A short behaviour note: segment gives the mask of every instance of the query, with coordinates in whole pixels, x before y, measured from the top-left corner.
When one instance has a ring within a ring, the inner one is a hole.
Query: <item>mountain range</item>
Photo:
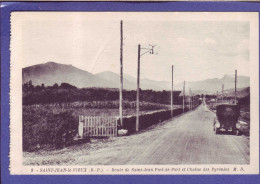
[[[56,83],[59,84],[64,83],[68,83],[75,86],[79,88],[95,87],[110,88],[119,88],[119,83],[120,77],[118,74],[108,71],[102,72],[97,74],[93,74],[84,70],[75,67],[71,65],[60,64],[53,62],[47,62],[47,63],[35,65],[23,68],[22,72],[22,76],[23,84],[31,80],[33,85],[39,85],[43,84],[46,86],[51,86]],[[215,93],[222,90],[222,84],[224,84],[225,89],[230,89],[234,88],[234,77],[228,76],[227,75],[219,79],[216,78],[199,81],[191,82],[186,82],[187,87],[186,90],[187,92],[190,87],[193,93],[198,94],[206,93],[210,94]],[[143,77],[140,81],[140,86],[142,89],[163,90],[171,90],[171,85],[170,81],[159,81],[151,80]],[[124,74],[124,89],[131,90],[136,90],[136,78],[126,74]],[[237,79],[238,82],[237,85],[238,88],[245,88],[250,86],[250,78],[246,76],[238,76]],[[183,84],[181,83],[174,86],[174,90],[182,90]]]

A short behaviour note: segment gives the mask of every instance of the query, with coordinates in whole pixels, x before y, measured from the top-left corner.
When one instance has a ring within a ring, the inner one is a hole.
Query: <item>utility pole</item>
[[[194,110],[195,108],[195,97],[193,93],[192,95],[192,106]]]
[[[122,95],[123,91],[123,22],[121,19],[120,26],[120,89],[119,100],[120,98],[119,102],[119,106],[120,122],[121,126],[123,126],[123,93]]]
[[[192,111],[194,108],[194,96],[192,92],[191,91],[192,99]]]
[[[151,48],[141,48],[141,46],[142,45],[138,44],[138,54],[137,71],[137,89],[136,106],[136,132],[140,131],[139,130],[139,115],[140,107],[139,109],[140,102],[139,98],[140,94],[139,89],[140,91],[140,60],[141,56],[147,53],[154,54],[154,48],[155,46],[150,44]],[[145,50],[145,52],[143,53],[141,53],[141,49]]]
[[[224,91],[224,84],[222,84],[222,105],[223,103]]]
[[[193,109],[195,109],[196,105],[195,99],[196,101],[196,97],[193,93],[192,103],[193,105]]]
[[[193,110],[193,95],[191,90],[191,110]]]
[[[185,110],[185,82],[184,80],[183,91],[183,113]]]
[[[237,99],[236,101],[237,97],[237,70],[235,70],[235,106],[237,103]]]
[[[217,107],[218,99],[218,92],[217,90],[216,97],[216,105]]]
[[[171,115],[173,118],[173,73],[174,67],[172,64],[172,79],[171,92]]]
[[[190,100],[190,105],[192,107],[190,107],[192,111],[193,107],[193,103],[192,105],[193,98],[192,91],[189,92],[191,93]]]
[[[192,110],[192,94],[190,94],[190,110]]]
[[[139,129],[139,90],[140,86],[139,88],[140,83],[139,85],[140,77],[140,56],[141,58],[140,53],[141,48],[140,47],[140,43],[138,46],[138,56],[137,71],[137,96],[136,101],[137,99],[136,104],[136,111],[137,109],[136,116],[136,130],[138,133]]]
[[[195,101],[194,102],[195,97],[193,93],[192,96],[192,107],[194,110],[195,106],[194,108],[195,103],[194,105]]]
[[[190,111],[190,87],[189,89],[189,96],[188,107]]]

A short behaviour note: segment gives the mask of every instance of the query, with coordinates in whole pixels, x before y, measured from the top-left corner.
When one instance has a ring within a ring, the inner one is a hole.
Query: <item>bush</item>
[[[68,111],[62,112],[56,114],[43,110],[32,110],[24,109],[23,116],[23,151],[33,151],[40,148],[45,145],[51,145],[52,147],[59,148],[71,144],[75,135],[77,131],[78,124],[77,119],[73,117],[72,113]]]

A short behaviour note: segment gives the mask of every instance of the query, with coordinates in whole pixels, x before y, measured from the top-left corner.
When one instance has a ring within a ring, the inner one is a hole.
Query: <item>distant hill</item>
[[[191,82],[186,82],[187,88],[186,93],[187,93],[189,88],[196,94],[214,94],[218,91],[220,94],[222,91],[222,84],[224,84],[224,90],[226,90],[231,89],[229,90],[234,90],[235,85],[234,80],[235,80],[233,76],[229,76],[225,75],[225,76],[219,79],[217,78],[209,79],[201,81]],[[237,76],[237,88],[239,89],[241,88],[242,89],[250,86],[250,78],[246,76]],[[181,84],[181,86],[177,86],[176,88],[181,88],[182,86],[184,84]]]
[[[120,82],[120,76],[118,74],[108,71],[104,71],[106,72],[102,72],[95,75],[96,76],[102,78],[102,79],[110,81],[110,83],[116,84],[117,86],[115,87],[119,88]],[[128,79],[124,77],[123,81],[124,89],[136,89],[136,87],[135,83],[130,80],[128,80]],[[110,86],[108,86],[109,84],[105,85],[108,87]]]
[[[237,96],[238,98],[242,98],[248,96],[250,93],[250,87],[245,87],[247,88],[241,88],[237,89]],[[224,93],[225,95],[230,96],[234,96],[235,94],[235,90],[233,89],[227,89],[229,90],[225,90]]]
[[[89,72],[79,69],[71,65],[60,64],[53,62],[48,62],[44,64],[34,65],[29,67],[23,68],[23,83],[27,82],[31,80],[33,85],[39,85],[44,84],[47,86],[51,86],[56,83],[59,84],[64,83],[68,83],[73,85],[79,88],[90,87],[116,88],[119,88],[120,75],[109,71],[102,72],[97,74],[93,74]],[[166,82],[155,81],[147,79],[141,79],[140,83],[142,89],[165,90],[165,86]],[[124,74],[124,89],[132,90],[136,90],[136,82],[137,84],[136,78],[129,76],[131,75]]]
[[[53,62],[48,62],[43,64],[35,65],[24,68],[22,72],[23,78],[23,83],[27,82],[31,80],[34,85],[38,85],[45,84],[45,86],[50,86],[54,84],[68,83],[73,85],[79,88],[90,87],[115,88],[119,88],[119,83],[120,77],[118,74],[108,71],[102,72],[97,74],[93,74],[89,72],[82,70],[71,65],[66,65]],[[234,89],[234,77],[229,76],[225,76],[220,79],[216,78],[200,81],[190,82],[186,82],[186,94],[191,87],[193,93],[198,94],[212,94],[222,90],[222,84],[224,84],[226,89]],[[150,89],[158,91],[165,90],[170,90],[171,86],[170,81],[156,81],[144,78],[140,82],[140,87],[145,90],[146,89]],[[136,90],[136,78],[126,74],[124,74],[124,89],[131,90]],[[237,87],[241,88],[250,87],[250,78],[245,76],[238,76],[238,82]],[[182,90],[183,83],[179,83],[181,84],[174,85],[174,90]]]
[[[36,65],[24,68],[22,72],[23,78],[23,83],[27,82],[30,80],[32,81],[33,85],[41,85],[42,83],[46,85],[46,86],[50,86],[56,83],[59,84],[64,83],[68,83],[80,88],[87,87],[101,87],[106,86],[111,82],[107,80],[94,75],[86,71],[77,68],[71,65],[57,64],[59,63],[51,62],[46,62],[48,63]],[[111,84],[111,87],[115,87],[115,84]]]

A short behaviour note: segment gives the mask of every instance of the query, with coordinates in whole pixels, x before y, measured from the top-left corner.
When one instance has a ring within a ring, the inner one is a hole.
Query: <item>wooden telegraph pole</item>
[[[123,94],[122,96],[123,90],[123,22],[121,19],[120,26],[120,87],[119,100],[120,98],[119,102],[119,106],[120,122],[121,126],[123,126]]]
[[[136,132],[140,131],[139,130],[139,113],[140,109],[139,105],[140,101],[139,99],[140,81],[140,60],[141,56],[147,53],[154,54],[154,49],[155,45],[151,45],[150,44],[151,48],[141,48],[141,47],[140,43],[138,46],[138,54],[137,71],[137,89],[136,106]],[[145,50],[145,52],[143,53],[141,53],[141,49]]]
[[[171,93],[171,115],[173,118],[173,73],[174,67],[172,64],[172,80]]]
[[[237,70],[235,70],[235,106],[237,103]]]
[[[224,91],[224,84],[222,84],[222,105],[223,103]]]
[[[191,89],[189,87],[189,110],[191,110]]]
[[[138,46],[138,56],[137,71],[137,91],[136,106],[136,130],[138,133],[139,129],[139,90],[140,82],[139,84],[140,80],[140,56],[141,58],[140,53],[141,48],[140,47],[140,43]]]
[[[193,99],[194,101],[193,97],[194,99],[193,94],[191,90],[191,108],[193,111],[193,106],[194,105],[193,102],[194,104]]]
[[[185,110],[185,82],[184,80],[183,91],[183,113]]]
[[[217,107],[218,97],[218,92],[217,90],[216,97],[216,105]]]
[[[191,90],[191,98],[190,96],[191,100],[191,110],[193,110],[193,95]]]
[[[192,91],[190,89],[190,108],[192,111],[192,100],[193,96],[192,95]]]

